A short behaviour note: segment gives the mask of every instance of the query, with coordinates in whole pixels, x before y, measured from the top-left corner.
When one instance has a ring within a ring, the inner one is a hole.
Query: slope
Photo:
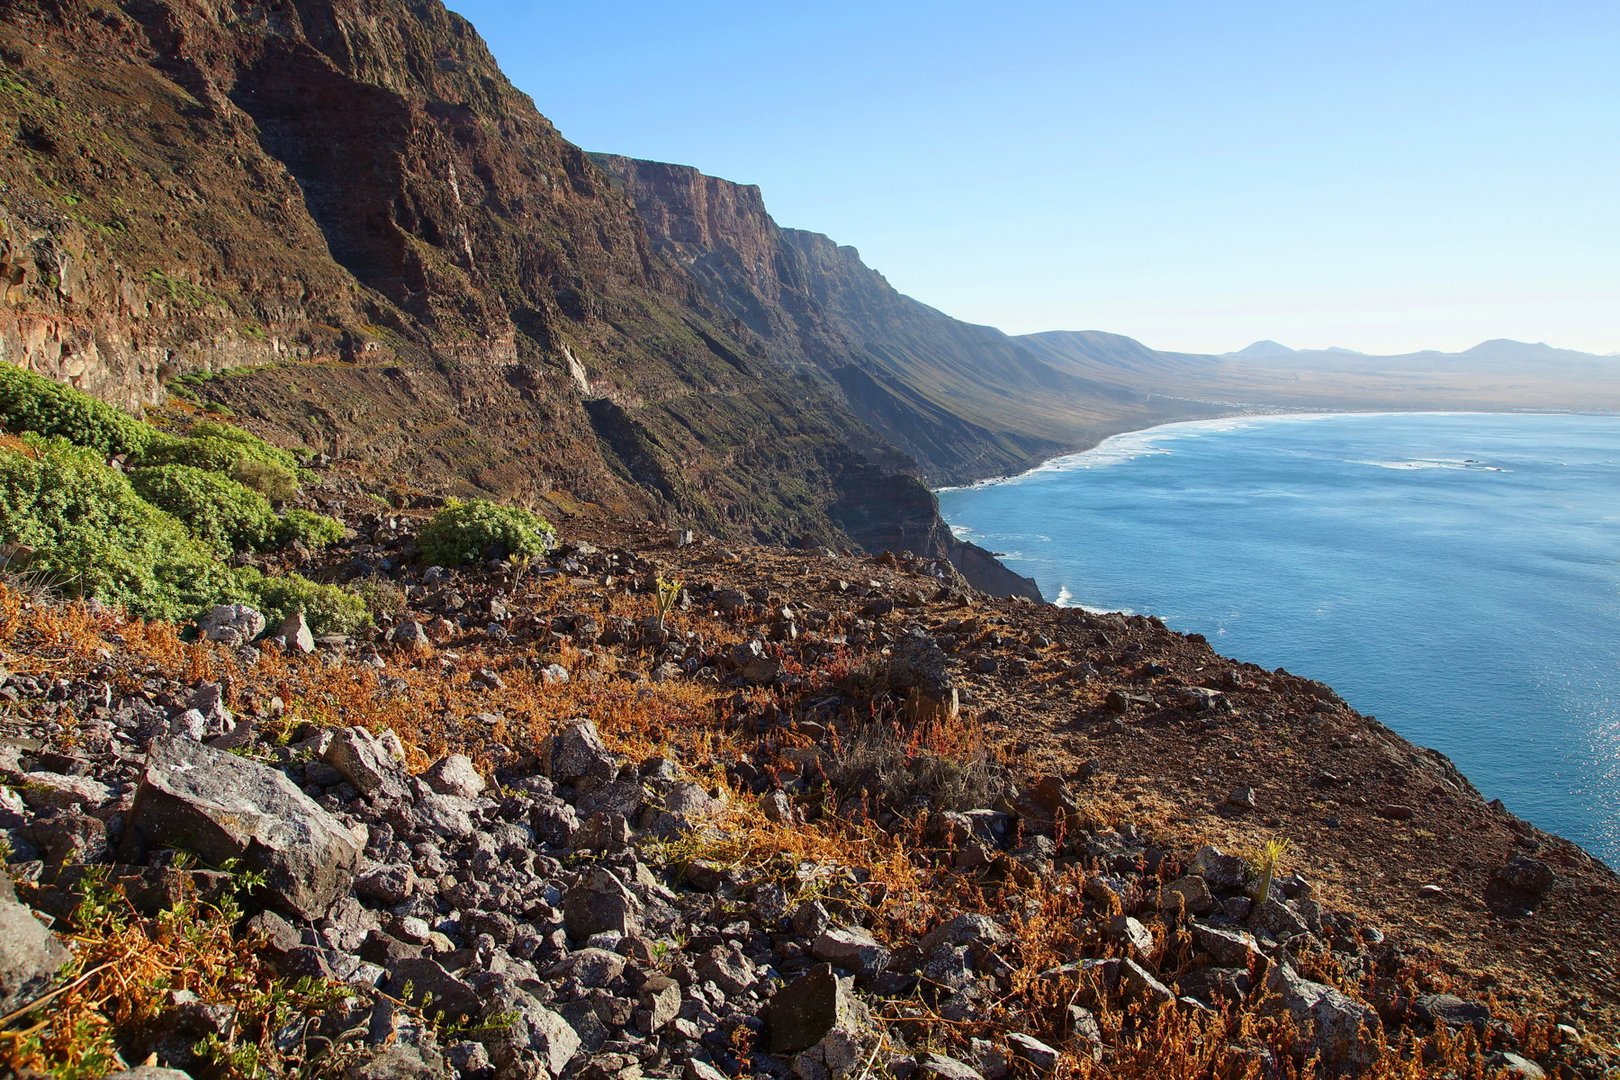
[[[711,177],[685,166],[598,154],[595,158],[630,194],[655,245],[687,267],[703,288],[705,299],[763,338],[770,356],[811,372],[865,422],[917,459],[932,484],[962,483],[1022,470],[1046,457],[1092,443],[1110,432],[1157,422],[1169,416],[1138,385],[1124,383],[1106,371],[1081,371],[1058,367],[994,328],[963,323],[896,291],[880,274],[863,264],[857,251],[819,234],[779,227],[767,213],[758,188]]]
[[[709,305],[689,276],[651,246],[630,204],[506,80],[470,25],[432,0],[303,0],[222,14],[198,0],[133,0],[116,6],[68,0],[18,0],[0,6],[0,127],[14,134],[0,145],[0,356],[132,407],[159,400],[177,376],[229,372],[200,391],[266,435],[324,450],[377,482],[400,476],[450,492],[484,491],[550,503],[552,511],[656,515],[738,539],[944,550],[951,541],[911,463],[811,381],[786,372],[752,333]]]

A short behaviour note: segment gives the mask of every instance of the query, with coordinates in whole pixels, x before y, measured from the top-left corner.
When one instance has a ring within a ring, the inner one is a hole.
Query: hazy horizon
[[[510,77],[569,138],[586,149],[684,163],[737,182],[760,184],[775,220],[853,245],[899,289],[955,317],[1017,333],[1098,327],[1174,351],[1232,352],[1260,339],[1381,354],[1460,349],[1501,337],[1602,354],[1620,351],[1620,204],[1611,197],[1620,144],[1613,136],[1620,109],[1620,6],[1581,1],[1546,9],[1496,2],[1375,3],[1331,11],[1277,3],[1131,6],[1023,2],[993,13],[958,0],[780,9],[724,1],[704,13],[637,0],[610,7],[578,5],[539,10],[517,0],[450,0],[483,34]]]

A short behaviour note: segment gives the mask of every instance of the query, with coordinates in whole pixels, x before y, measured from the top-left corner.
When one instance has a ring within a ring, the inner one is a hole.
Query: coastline
[[[1617,419],[1616,414],[1607,410],[1499,410],[1474,409],[1468,410],[1414,409],[1410,410],[1348,410],[1253,414],[1186,421],[1173,421],[1111,436],[1088,449],[1052,458],[1033,468],[1011,477],[997,478],[945,490],[970,490],[1005,484],[1040,475],[1074,470],[1076,460],[1090,457],[1110,443],[1124,441],[1130,458],[1147,451],[1153,440],[1175,434],[1177,430],[1189,432],[1228,430],[1275,421],[1304,421],[1354,416],[1372,419],[1380,417],[1526,417],[1584,417],[1606,420]],[[1585,829],[1586,840],[1572,842],[1581,844],[1593,858],[1614,860],[1612,827],[1603,825],[1601,815],[1595,819],[1599,823],[1590,827],[1570,824],[1572,812],[1579,812],[1579,800],[1571,804],[1569,791],[1561,795],[1562,803],[1543,802],[1549,797],[1533,785],[1504,787],[1501,777],[1502,768],[1485,757],[1484,764],[1475,760],[1469,770],[1470,775],[1481,775],[1481,780],[1514,803],[1525,807],[1543,821],[1551,817],[1548,828]],[[1409,715],[1406,722],[1401,723],[1402,736],[1419,748],[1429,742],[1445,743],[1455,748],[1464,747],[1457,738],[1489,738],[1489,735],[1466,736],[1459,727],[1455,732],[1448,728],[1437,731],[1434,726],[1416,723],[1416,731]],[[1261,647],[1259,655],[1239,653],[1267,665],[1283,663],[1291,670],[1298,670],[1297,665],[1312,671],[1311,650],[1305,649],[1291,659],[1286,655],[1281,655],[1276,648]],[[1129,615],[1140,614],[1150,616],[1163,615],[1184,609],[1173,606],[1164,606],[1165,596],[1161,596],[1159,604],[1138,602],[1127,598],[1120,607],[1104,607],[1104,611],[1116,611]],[[1049,602],[1060,608],[1075,608],[1089,612],[1098,612],[1098,607],[1075,602],[1066,582],[1058,586],[1058,596]],[[1109,583],[1097,595],[1110,599],[1120,599],[1121,581],[1117,571],[1110,577],[1104,574]],[[1185,617],[1194,620],[1190,626],[1183,619],[1184,634],[1195,630],[1208,632],[1212,637],[1217,633],[1201,620],[1183,611]],[[961,528],[968,530],[959,534],[963,538],[985,543],[984,535],[947,519],[953,530]],[[1380,701],[1374,696],[1365,707],[1382,715],[1386,709],[1395,709],[1388,700]],[[1326,683],[1338,686],[1347,679],[1343,664],[1337,674],[1323,673]],[[1557,722],[1556,702],[1550,699],[1545,703],[1549,723]],[[1023,547],[1008,547],[1018,553],[1004,558],[1035,557],[1023,556]],[[1044,576],[1048,586],[1053,584],[1050,564]],[[1411,676],[1403,675],[1389,681],[1405,684]],[[1299,620],[1294,614],[1286,614],[1289,624],[1298,625]],[[1359,674],[1364,666],[1356,660],[1351,674]],[[1361,694],[1368,693],[1366,679],[1362,678]],[[1183,589],[1180,603],[1188,603]],[[1249,643],[1250,650],[1256,648],[1257,639]],[[1036,557],[1036,565],[1041,565],[1041,557]],[[1220,651],[1225,655],[1227,647],[1223,645]],[[1350,686],[1355,686],[1355,679],[1349,679]],[[1263,659],[1269,649],[1270,660]],[[1009,542],[1010,537],[1002,537],[1002,542]],[[1535,661],[1532,655],[1525,663]],[[1037,537],[1045,542],[1050,537]],[[1579,766],[1569,765],[1565,768],[1575,768]],[[995,534],[993,526],[988,531]],[[1016,527],[1010,532],[1020,532]],[[1550,771],[1544,767],[1540,772]]]
[[[1169,428],[1207,426],[1212,428],[1232,422],[1324,418],[1344,416],[1465,416],[1469,415],[1538,416],[1609,416],[1620,417],[1620,413],[1606,410],[1552,409],[1447,409],[1425,408],[1401,409],[1286,409],[1274,411],[1258,407],[1252,411],[1234,412],[1211,416],[1170,419],[1116,431],[1078,447],[1042,459],[1018,472],[987,477],[962,484],[946,485],[930,488],[934,496],[946,492],[975,489],[1017,481],[1067,461],[1093,452],[1114,440]]]

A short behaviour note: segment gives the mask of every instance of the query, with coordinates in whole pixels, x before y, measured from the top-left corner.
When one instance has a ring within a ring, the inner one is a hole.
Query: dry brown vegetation
[[[1090,868],[1073,865],[1040,879],[1004,857],[980,874],[956,870],[926,828],[934,800],[985,792],[1034,763],[974,712],[913,721],[885,695],[845,701],[838,716],[817,715],[828,731],[824,755],[815,757],[814,726],[752,723],[761,715],[802,716],[830,689],[863,678],[861,650],[829,650],[820,665],[807,669],[789,648],[773,645],[794,688],[738,688],[683,678],[656,682],[618,676],[638,665],[636,650],[581,649],[564,640],[520,648],[446,635],[429,655],[384,651],[380,667],[268,653],[249,667],[224,648],[185,643],[172,626],[133,620],[79,603],[63,605],[0,586],[0,660],[14,672],[109,679],[119,692],[138,692],[143,680],[159,675],[224,683],[231,707],[280,740],[295,738],[311,725],[356,724],[399,733],[419,769],[449,749],[467,753],[490,774],[535,752],[559,721],[589,716],[615,750],[637,760],[659,753],[676,758],[726,799],[710,829],[645,850],[645,858],[677,875],[697,861],[731,874],[743,885],[776,882],[790,898],[817,896],[860,914],[882,939],[902,947],[954,912],[986,912],[1008,918],[1017,938],[1007,954],[1006,993],[972,1017],[945,1016],[927,995],[883,1002],[880,1018],[912,1047],[961,1052],[968,1040],[1017,1029],[1062,1046],[1072,1045],[1065,1009],[1079,1003],[1094,1012],[1113,1054],[1107,1070],[1083,1054],[1067,1054],[1060,1075],[1200,1077],[1314,1076],[1315,1063],[1290,1063],[1297,1032],[1260,1002],[1210,1012],[1125,1006],[1094,979],[1054,974],[1078,958],[1122,954],[1083,888]],[[163,995],[178,988],[241,1010],[242,1042],[219,1050],[221,1076],[284,1072],[298,1055],[275,1055],[267,1041],[275,1020],[343,996],[332,987],[288,985],[262,968],[234,925],[242,913],[234,897],[187,899],[178,911],[152,919],[131,914],[113,890],[91,887],[71,922],[78,957],[49,1009],[7,1019],[0,1050],[14,1069],[41,1068],[59,1076],[99,1075],[113,1029],[142,1023]],[[1329,954],[1300,959],[1301,973],[1357,993],[1393,1020],[1418,993],[1461,987],[1437,957],[1418,948],[1397,950],[1358,979],[1346,977]],[[1426,1034],[1408,1027],[1364,1076],[1490,1076],[1485,1048],[1472,1032]],[[828,762],[820,812],[807,825],[772,822],[749,792],[728,779],[728,768],[748,756],[789,776]],[[528,582],[521,602],[543,622],[564,609],[640,619],[652,614],[652,596],[555,577]],[[1185,837],[1188,823],[1174,799],[1094,784],[1083,797],[1083,820],[1089,827],[1162,826]],[[1492,1001],[1526,1053],[1543,1057],[1559,1038],[1550,1013],[1524,1009],[1520,1002]],[[683,611],[672,617],[682,632],[720,648],[746,639],[749,619]],[[1173,972],[1193,956],[1187,931],[1172,921],[1158,936],[1161,971]],[[538,670],[550,662],[570,669],[569,682],[548,682]],[[481,669],[497,672],[502,685],[489,690],[471,679]],[[1283,1072],[1267,1072],[1259,1047],[1274,1049]],[[1155,873],[1165,880],[1181,865],[1172,856]],[[47,737],[72,743],[71,722]]]

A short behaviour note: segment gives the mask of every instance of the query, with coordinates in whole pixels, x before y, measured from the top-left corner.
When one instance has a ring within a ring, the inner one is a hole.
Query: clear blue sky
[[[641,2],[537,4],[515,0],[449,0],[479,28],[512,79],[569,138],[585,148],[694,165],[717,176],[760,185],[775,220],[851,243],[899,289],[955,316],[1011,331],[1106,328],[1162,348],[1225,351],[1266,336],[1297,347],[1344,346],[1379,352],[1461,347],[1502,336],[1600,352],[1620,351],[1620,1],[1287,2],[886,2],[802,4]]]

